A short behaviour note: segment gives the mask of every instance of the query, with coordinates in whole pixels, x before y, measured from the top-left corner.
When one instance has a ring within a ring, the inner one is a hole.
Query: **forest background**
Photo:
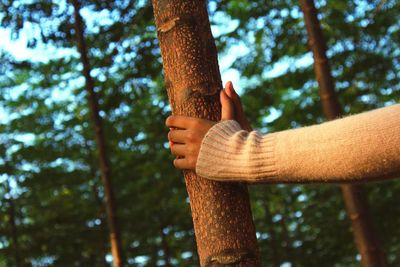
[[[0,9],[0,227],[0,266],[58,266],[111,266],[111,258],[104,204],[104,191],[101,181],[96,148],[79,53],[77,49],[72,5],[67,1],[1,0]],[[198,266],[189,202],[181,172],[174,169],[167,142],[164,121],[170,111],[163,83],[161,59],[150,1],[122,1],[81,1],[81,14],[86,25],[85,34],[95,87],[99,100],[112,176],[123,249],[129,266]],[[227,1],[211,0],[208,5],[211,24],[219,52],[223,80],[233,79],[241,94],[246,113],[254,127],[265,133],[324,122],[314,75],[312,55],[307,44],[307,32],[298,2],[293,0],[255,1],[233,0]],[[339,99],[347,115],[397,103],[400,99],[400,3],[395,0],[383,1],[316,1]],[[360,257],[355,247],[350,223],[337,185],[279,185],[250,186],[250,194],[253,213],[264,266],[322,266],[359,266]],[[399,202],[400,182],[394,180],[366,185],[375,225],[390,264],[400,266],[400,207]]]

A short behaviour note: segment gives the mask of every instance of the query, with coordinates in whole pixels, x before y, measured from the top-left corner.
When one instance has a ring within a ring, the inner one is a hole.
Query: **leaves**
[[[32,49],[48,49],[48,61],[38,61],[28,58],[19,62],[5,51],[1,52],[0,79],[0,117],[6,119],[0,121],[0,227],[0,265],[13,266],[13,247],[9,229],[8,200],[12,197],[17,209],[16,217],[20,254],[25,265],[34,266],[109,266],[109,248],[104,206],[104,191],[99,180],[100,174],[82,79],[74,41],[70,8],[58,1],[1,1],[0,11],[1,25],[13,31],[15,39],[27,23],[40,28],[39,34],[33,36]],[[115,175],[113,182],[122,223],[123,247],[130,266],[165,266],[168,259],[173,266],[197,266],[194,236],[187,195],[181,173],[173,168],[171,156],[167,148],[164,120],[170,111],[164,91],[159,49],[154,26],[150,1],[82,1],[84,20],[96,22],[86,29],[86,37],[90,45],[90,62],[100,103],[112,168]],[[245,111],[253,125],[266,132],[288,129],[323,121],[306,33],[298,3],[290,0],[266,1],[217,0],[209,2],[214,27],[227,27],[216,39],[220,54],[235,58],[233,67],[241,73]],[[328,52],[341,102],[348,113],[355,113],[396,102],[400,100],[398,47],[400,7],[396,0],[387,1],[377,10],[378,1],[323,1],[319,3],[320,17],[329,48]],[[337,187],[330,185],[259,185],[251,187],[253,213],[265,266],[273,266],[274,258],[279,264],[292,263],[298,266],[321,266],[321,262],[328,266],[359,266],[348,221]],[[400,189],[396,181],[368,185],[373,210],[389,260],[393,266],[399,265],[399,240],[397,195]],[[233,46],[245,48],[239,55],[228,53]],[[4,186],[6,178],[10,182],[13,194],[8,193]]]

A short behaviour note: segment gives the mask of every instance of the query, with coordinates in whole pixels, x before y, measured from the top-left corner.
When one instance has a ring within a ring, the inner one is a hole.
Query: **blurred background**
[[[93,125],[82,71],[83,66],[77,46],[73,4],[67,1],[37,0],[0,0],[0,266],[112,266],[105,202],[105,191],[102,183]],[[168,147],[164,122],[170,111],[163,82],[161,59],[150,1],[93,1],[81,0],[80,5],[88,56],[103,125],[107,155],[111,168],[111,178],[122,248],[128,266],[198,266],[189,202],[181,172],[174,169]],[[208,6],[212,30],[217,44],[223,81],[231,80],[242,96],[246,114],[254,127],[265,133],[313,124],[324,120],[313,69],[313,58],[307,43],[307,34],[299,2],[292,0],[228,0],[209,0]],[[323,1],[316,1],[337,91],[345,114],[352,114],[396,103],[400,101],[400,2],[396,0]],[[264,266],[360,266],[360,261],[340,191],[337,185],[279,185],[250,186],[253,213]],[[400,180],[367,184],[366,189],[376,229],[391,266],[400,266]]]

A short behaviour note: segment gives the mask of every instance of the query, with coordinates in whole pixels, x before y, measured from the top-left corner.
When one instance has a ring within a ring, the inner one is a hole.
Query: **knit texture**
[[[319,125],[289,130],[263,135],[256,131],[249,132],[242,130],[239,124],[232,120],[219,122],[211,128],[203,139],[196,166],[196,171],[198,175],[214,180],[277,183],[338,182],[358,182],[388,178],[400,177],[400,104],[395,105],[327,122]]]

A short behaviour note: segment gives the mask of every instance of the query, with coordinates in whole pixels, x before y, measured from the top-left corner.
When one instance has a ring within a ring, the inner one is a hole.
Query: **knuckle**
[[[190,157],[188,160],[189,167],[191,168],[191,169],[195,167],[196,163],[196,159],[194,157]]]
[[[186,145],[185,154],[186,158],[187,157],[192,155],[192,146],[190,145]]]
[[[191,142],[194,140],[195,136],[194,132],[190,131],[187,133],[187,140]]]
[[[189,131],[188,134],[188,140],[191,142],[196,142],[198,138],[198,134],[197,131]]]
[[[197,151],[197,150],[195,146],[190,146],[188,149],[188,153],[189,151],[190,155],[195,156]]]
[[[191,123],[192,127],[196,127],[195,128],[199,127],[201,123],[200,119],[196,118],[194,118]]]

